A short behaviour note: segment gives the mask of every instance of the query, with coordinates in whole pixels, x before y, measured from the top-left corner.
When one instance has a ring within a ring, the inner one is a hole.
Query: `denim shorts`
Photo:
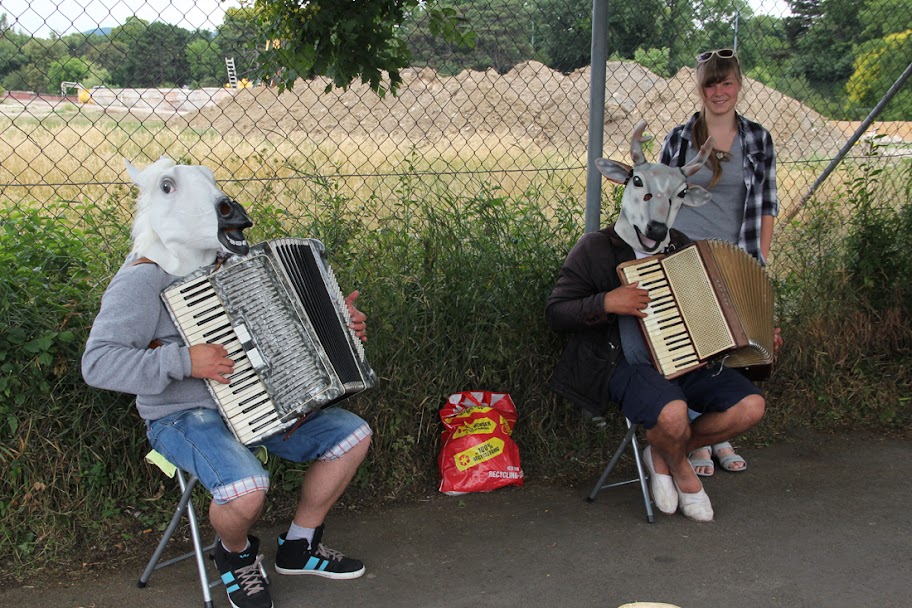
[[[703,367],[671,380],[666,379],[653,366],[646,364],[629,364],[622,356],[609,382],[610,399],[619,404],[623,413],[632,423],[640,424],[649,429],[654,427],[663,408],[673,400],[683,400],[690,409],[701,414],[709,412],[724,412],[749,395],[762,394],[760,390],[740,372],[717,364]]]
[[[203,408],[181,411],[147,423],[147,436],[153,448],[179,468],[198,477],[201,484],[209,490],[217,503],[222,504],[247,493],[267,490],[269,485],[268,473],[253,452],[262,444],[268,453],[293,462],[305,462],[323,457],[330,459],[341,456],[340,444],[349,448],[371,434],[369,426],[358,416],[338,407],[332,407],[312,414],[299,428],[286,439],[284,432],[269,438],[254,446],[246,447],[237,440],[216,410]]]

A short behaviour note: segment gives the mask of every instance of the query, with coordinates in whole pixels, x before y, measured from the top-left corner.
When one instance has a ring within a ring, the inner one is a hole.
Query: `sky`
[[[222,22],[225,8],[240,6],[240,0],[21,0],[0,0],[0,13],[6,13],[8,22],[19,32],[38,37],[49,38],[52,31],[62,35],[78,32],[91,31],[99,27],[115,27],[123,24],[127,17],[137,16],[149,22],[159,21],[179,26],[189,30],[200,29],[215,30]],[[785,0],[748,0],[756,13],[784,16],[789,13]]]
[[[124,23],[127,18],[134,15],[149,22],[158,21],[176,25],[188,30],[201,29],[213,30],[222,23],[225,9],[240,6],[239,0],[18,0],[0,0],[0,13],[6,13],[8,22],[16,31],[42,38],[50,37],[52,31],[62,35],[93,30],[100,27],[115,27]]]

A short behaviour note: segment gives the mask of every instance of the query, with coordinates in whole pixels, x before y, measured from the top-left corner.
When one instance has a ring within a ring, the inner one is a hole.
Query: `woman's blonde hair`
[[[736,53],[732,52],[729,57],[720,56],[716,50],[699,55],[696,67],[696,82],[702,100],[702,92],[705,88],[716,84],[733,75],[740,85],[743,81],[743,77],[739,60]],[[693,127],[692,139],[696,150],[702,146],[708,138],[708,129],[705,117],[705,112],[701,111]],[[712,178],[708,186],[713,187],[721,177],[722,169],[720,161],[714,153],[709,158],[708,163],[712,170]],[[708,54],[708,59],[699,60]]]

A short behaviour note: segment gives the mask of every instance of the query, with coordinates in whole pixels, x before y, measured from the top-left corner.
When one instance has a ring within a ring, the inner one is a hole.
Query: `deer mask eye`
[[[164,178],[160,184],[161,191],[165,194],[170,194],[174,191],[176,186],[174,182],[171,178]]]
[[[678,193],[678,198],[682,198],[682,199],[686,197],[688,190],[689,189],[685,188]]]
[[[636,187],[643,187],[643,182],[640,176],[636,175],[634,175],[632,179],[633,185]]]

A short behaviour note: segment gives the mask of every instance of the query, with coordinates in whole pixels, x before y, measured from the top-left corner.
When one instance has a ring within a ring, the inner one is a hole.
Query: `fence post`
[[[602,156],[603,148],[605,93],[607,49],[608,0],[593,0],[592,19],[590,98],[586,188],[585,232],[592,232],[600,229],[601,205],[601,193],[602,177],[595,165],[595,160]]]

